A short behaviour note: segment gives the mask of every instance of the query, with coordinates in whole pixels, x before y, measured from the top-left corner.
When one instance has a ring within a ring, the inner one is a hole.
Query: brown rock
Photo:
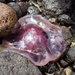
[[[21,8],[22,16],[26,15],[27,14],[27,10],[29,6],[29,3],[27,2],[17,2],[17,3],[20,7]]]
[[[65,67],[69,65],[69,63],[62,59],[61,61],[60,59],[60,65],[63,67]]]
[[[7,5],[3,3],[0,3],[0,37],[6,36],[7,35],[12,32],[13,27],[17,20],[16,12],[10,7]]]
[[[65,26],[60,27],[62,28],[62,33],[67,45],[71,45],[70,44],[72,41],[72,36],[71,32],[69,28]]]

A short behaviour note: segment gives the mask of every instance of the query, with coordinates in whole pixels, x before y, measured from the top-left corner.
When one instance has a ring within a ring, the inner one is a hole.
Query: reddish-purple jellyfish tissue
[[[7,48],[11,48],[7,50],[11,51],[15,51],[23,55],[27,58],[34,64],[38,66],[42,66],[47,64],[49,62],[55,61],[62,55],[65,50],[66,46],[65,41],[64,41],[61,28],[56,25],[55,25],[51,23],[47,20],[41,16],[39,15],[29,15],[25,16],[19,19],[17,23],[15,24],[16,32],[16,33],[12,35],[7,37],[4,41],[4,44],[5,42]]]

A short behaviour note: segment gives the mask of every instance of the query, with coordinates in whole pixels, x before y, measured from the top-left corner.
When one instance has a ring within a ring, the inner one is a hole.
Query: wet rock
[[[61,13],[65,12],[70,9],[71,4],[71,0],[43,0],[45,3],[45,7],[48,11],[49,9],[51,13],[52,12],[53,13],[54,12],[57,16],[57,14],[61,14]]]
[[[36,7],[32,6],[30,6],[27,11],[28,11],[29,14],[33,14],[34,15],[39,13],[38,9]]]
[[[19,53],[11,52],[0,52],[0,75],[42,75],[38,68],[35,66],[28,60],[24,57],[18,54]]]

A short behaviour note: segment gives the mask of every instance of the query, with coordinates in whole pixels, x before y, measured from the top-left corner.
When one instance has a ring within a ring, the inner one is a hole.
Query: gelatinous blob
[[[62,55],[65,50],[66,46],[65,42],[63,38],[61,28],[57,26],[52,24],[42,17],[43,16],[37,15],[30,15],[26,16],[22,17],[24,18],[19,19],[19,20],[15,26],[15,27],[17,31],[16,33],[10,36],[6,39],[5,39],[4,43],[6,44],[6,47],[11,48],[11,50],[17,51],[18,52],[26,57],[32,61],[35,65],[40,66],[46,65],[47,63],[51,61],[55,61]]]

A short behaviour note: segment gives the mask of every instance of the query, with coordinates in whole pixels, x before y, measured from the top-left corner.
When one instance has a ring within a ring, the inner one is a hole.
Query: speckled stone
[[[3,3],[0,3],[0,37],[6,36],[7,35],[12,32],[12,29],[17,21],[17,17],[16,13],[12,8],[7,5]]]
[[[19,54],[15,52],[0,52],[0,75],[42,75],[38,68],[34,65],[27,59]]]

